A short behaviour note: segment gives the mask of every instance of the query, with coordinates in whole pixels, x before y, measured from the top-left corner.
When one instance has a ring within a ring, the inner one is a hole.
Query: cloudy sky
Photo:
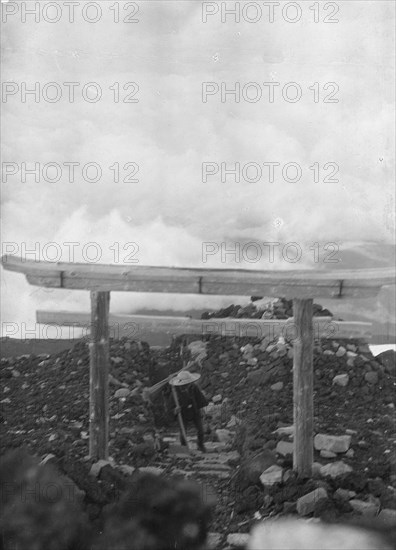
[[[138,12],[133,3],[119,2],[119,23],[113,2],[99,1],[100,15],[92,2],[77,2],[72,23],[69,10],[62,1],[57,13],[45,1],[35,18],[22,12],[34,2],[3,2],[2,40],[3,78],[2,131],[3,135],[2,224],[3,251],[23,255],[36,245],[42,259],[69,260],[70,242],[76,243],[72,259],[80,262],[95,257],[95,249],[86,244],[99,243],[101,263],[124,262],[132,251],[140,265],[202,266],[202,243],[232,243],[297,242],[302,250],[301,260],[295,265],[276,255],[274,263],[269,263],[267,248],[256,263],[213,254],[205,265],[251,268],[324,268],[322,261],[315,265],[310,245],[318,241],[321,253],[327,242],[337,243],[340,250],[367,243],[392,244],[394,227],[393,136],[394,4],[389,1],[338,1],[325,9],[322,1],[315,13],[311,2],[299,1],[300,15],[291,7],[282,13],[285,2],[275,8],[272,24],[263,2],[252,3],[248,11],[240,6],[240,23],[223,11],[236,3],[161,0],[138,2]],[[44,290],[29,286],[22,276],[2,271],[3,321],[34,323],[36,309],[87,309],[88,293]],[[145,305],[184,307],[198,304],[197,297],[122,295],[112,294],[112,311],[132,311]],[[300,181],[293,181],[293,167],[282,177],[282,167],[295,162],[301,169]],[[222,174],[221,163],[228,169],[240,162],[240,182],[229,174]],[[229,91],[239,83],[241,93],[239,103],[232,94],[221,96],[222,83]],[[98,163],[103,174],[100,180],[94,183],[94,169],[81,170],[88,163]],[[202,182],[202,163],[219,170]],[[23,171],[32,167],[39,162],[38,180]],[[277,162],[273,181],[269,181],[267,163]],[[73,182],[66,163],[77,163]],[[23,93],[37,85],[38,97]],[[62,170],[57,174],[47,163],[57,163]],[[203,102],[202,89],[214,91]],[[69,102],[69,90],[74,82],[74,99]],[[115,181],[116,162],[119,167],[120,182]],[[293,102],[296,90],[301,90],[301,99]],[[271,82],[275,101],[268,99]],[[318,182],[311,166],[319,167]],[[323,23],[326,16],[339,22]],[[134,23],[123,22],[124,18],[136,19]],[[45,246],[54,241],[58,248]],[[99,89],[101,98],[93,102]]]

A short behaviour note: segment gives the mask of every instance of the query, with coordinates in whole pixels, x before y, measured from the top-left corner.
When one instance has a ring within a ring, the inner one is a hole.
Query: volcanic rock
[[[328,476],[335,478],[353,471],[353,469],[350,466],[341,461],[330,463],[325,465],[320,468],[320,474],[325,477]]]
[[[283,469],[279,466],[275,464],[275,465],[269,467],[261,474],[260,479],[261,483],[265,486],[272,486],[273,484],[282,482]]]
[[[369,371],[371,372],[367,372],[364,377],[367,383],[374,385],[378,383],[378,379],[379,377],[377,372],[375,371]]]
[[[249,538],[249,534],[239,533],[232,533],[227,536],[227,543],[235,547],[242,547],[244,548],[248,542]]]
[[[349,448],[351,440],[351,435],[336,436],[323,434],[317,434],[314,439],[314,446],[316,450],[323,450],[330,451],[334,453],[342,453],[346,452]]]
[[[274,452],[268,449],[266,449],[253,457],[242,462],[238,475],[238,481],[240,485],[245,486],[252,484],[256,484],[259,482],[261,474],[272,465],[276,464],[276,456]]]
[[[108,465],[111,466],[111,462],[107,460],[100,460],[93,464],[92,465],[89,474],[90,475],[94,477],[99,477],[100,473],[102,469],[103,468]]]
[[[216,435],[218,439],[218,441],[222,443],[226,443],[226,444],[231,442],[233,438],[233,434],[230,430],[226,429],[217,429],[216,431]]]
[[[372,502],[366,502],[362,500],[356,499],[350,499],[349,503],[355,511],[365,516],[367,516],[372,517],[377,515],[379,507],[378,504],[376,504]]]
[[[277,453],[283,455],[281,456],[292,455],[294,450],[294,445],[292,442],[280,441],[279,441],[275,449]]]
[[[329,451],[322,449],[320,452],[320,456],[324,458],[333,458],[337,457],[337,454],[331,451]]]
[[[297,501],[297,510],[298,514],[303,516],[308,515],[314,512],[318,505],[328,498],[327,491],[321,487],[301,497]]]
[[[337,385],[342,386],[344,387],[348,385],[349,379],[349,378],[348,374],[343,373],[345,374],[340,374],[335,376],[332,381],[333,385]]]
[[[272,391],[278,391],[282,390],[284,385],[282,381],[280,381],[270,386]]]
[[[129,396],[131,392],[130,391],[129,389],[125,388],[121,388],[117,390],[114,395],[117,398],[125,398]]]

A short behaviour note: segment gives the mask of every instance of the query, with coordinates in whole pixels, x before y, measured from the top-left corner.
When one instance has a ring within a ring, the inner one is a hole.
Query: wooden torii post
[[[294,413],[295,435],[294,467],[300,476],[310,476],[312,471],[313,443],[313,332],[312,309],[313,297],[338,298],[374,297],[383,285],[395,284],[395,269],[338,270],[329,272],[308,270],[286,271],[266,271],[155,267],[41,262],[30,261],[13,256],[2,256],[2,264],[5,269],[25,274],[29,283],[37,286],[91,291],[91,309],[92,333],[90,356],[90,454],[93,459],[108,458],[108,374],[109,354],[108,350],[109,300],[111,291],[154,292],[243,296],[282,296],[294,299],[294,319],[298,334],[294,349]]]

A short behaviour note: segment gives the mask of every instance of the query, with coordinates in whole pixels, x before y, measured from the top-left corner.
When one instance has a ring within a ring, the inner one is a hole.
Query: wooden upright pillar
[[[109,417],[109,385],[108,379],[109,369],[109,314],[110,292],[104,291],[101,292],[91,291],[91,330],[90,355],[90,404],[89,427],[89,454],[92,459],[96,460],[108,458]]]
[[[294,387],[294,447],[293,466],[299,477],[308,477],[312,476],[313,452],[313,317],[313,299],[293,299],[293,314],[297,332],[297,337],[294,343],[293,381]]]

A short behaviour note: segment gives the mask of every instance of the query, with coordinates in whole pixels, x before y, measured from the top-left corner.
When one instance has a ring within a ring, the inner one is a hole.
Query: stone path
[[[162,436],[163,441],[169,444],[168,452],[163,455],[161,461],[154,462],[152,466],[152,473],[177,475],[188,480],[193,480],[203,486],[208,487],[205,482],[220,480],[229,480],[236,470],[240,457],[238,451],[228,451],[226,443],[216,442],[205,442],[206,452],[203,453],[197,450],[196,435],[192,430],[191,435],[187,432],[187,439],[190,451],[180,444],[179,433],[170,431]],[[208,550],[222,550],[243,548],[246,543],[247,535],[242,533],[235,533],[226,537],[223,533],[210,532],[208,539]],[[145,467],[140,469],[144,471]]]

